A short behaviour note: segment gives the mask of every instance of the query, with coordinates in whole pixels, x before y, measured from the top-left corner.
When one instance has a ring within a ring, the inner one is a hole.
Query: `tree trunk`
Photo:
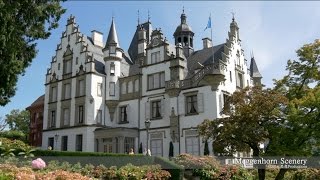
[[[276,177],[275,180],[283,180],[284,178],[285,173],[289,170],[287,169],[285,169],[281,168]]]
[[[258,174],[259,180],[265,180],[265,168],[258,167]],[[256,146],[251,146],[251,147],[253,150],[253,157],[255,158],[259,158],[260,152],[258,147]]]

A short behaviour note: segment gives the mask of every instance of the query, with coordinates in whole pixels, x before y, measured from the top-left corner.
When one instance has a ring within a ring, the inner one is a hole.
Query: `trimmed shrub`
[[[154,162],[157,164],[161,165],[161,168],[167,171],[171,174],[171,179],[174,180],[178,180],[183,179],[184,169],[183,167],[179,165],[174,163],[174,162],[162,157],[154,157]]]

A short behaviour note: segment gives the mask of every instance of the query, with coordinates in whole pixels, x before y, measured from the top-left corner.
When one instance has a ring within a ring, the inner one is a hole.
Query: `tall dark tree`
[[[172,141],[170,141],[169,148],[169,158],[172,158],[174,155],[174,147]]]
[[[208,155],[211,153],[209,151],[208,140],[205,140],[204,153],[204,155]]]
[[[138,153],[141,154],[143,153],[142,141],[139,146]]]
[[[25,68],[29,66],[36,55],[36,40],[43,39],[47,39],[50,35],[51,30],[58,27],[58,22],[61,16],[65,11],[60,5],[60,0],[44,0],[40,1],[30,0],[23,0],[19,1],[11,0],[0,0],[0,7],[1,11],[0,16],[0,87],[0,106],[6,105],[15,94],[18,77],[25,72]]]

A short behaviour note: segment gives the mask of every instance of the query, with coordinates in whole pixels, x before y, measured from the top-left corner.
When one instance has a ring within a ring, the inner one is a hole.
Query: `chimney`
[[[210,48],[212,47],[212,40],[211,39],[206,37],[206,38],[201,39],[203,40],[203,49]]]
[[[92,32],[92,40],[94,44],[94,45],[98,46],[103,47],[103,33],[102,33],[98,31],[94,30],[90,32]]]

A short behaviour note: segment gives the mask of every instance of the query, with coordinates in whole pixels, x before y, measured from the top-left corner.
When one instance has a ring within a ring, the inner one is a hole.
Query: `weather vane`
[[[233,11],[231,12],[232,16],[232,20],[234,21],[235,20],[234,16],[235,18],[235,12]]]

